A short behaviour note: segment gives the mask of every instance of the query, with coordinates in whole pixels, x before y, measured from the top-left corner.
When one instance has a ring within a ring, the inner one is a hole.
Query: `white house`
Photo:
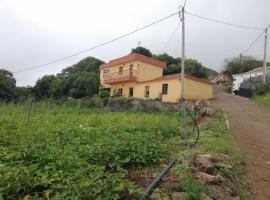
[[[232,91],[233,93],[237,93],[239,89],[241,84],[244,80],[249,79],[253,77],[262,76],[263,74],[263,67],[259,67],[261,68],[257,68],[244,73],[238,74],[236,74],[232,75],[233,79],[233,86]],[[269,75],[270,75],[270,67],[269,65],[266,69],[266,74]]]

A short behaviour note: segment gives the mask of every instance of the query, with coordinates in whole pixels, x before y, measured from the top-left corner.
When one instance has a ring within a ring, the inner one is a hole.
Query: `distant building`
[[[110,96],[117,96],[132,97],[146,99],[160,99],[164,102],[179,102],[181,94],[180,90],[181,78],[181,74],[176,74],[163,76],[163,71],[166,66],[166,63],[158,60],[135,53],[133,53],[126,56],[112,60],[100,66],[100,88],[110,91]],[[187,75],[185,77],[185,93],[184,95],[186,99],[209,99],[213,98],[213,83],[209,81],[200,79]]]
[[[224,74],[219,74],[211,81],[217,84],[218,84],[222,82],[229,81],[230,79],[228,75]]]
[[[236,74],[232,75],[233,79],[233,87],[232,92],[237,93],[239,90],[241,83],[243,83],[243,81],[254,77],[258,77],[263,75],[263,72],[264,68],[262,67],[258,68],[257,68],[244,73],[238,74]],[[269,65],[266,69],[266,75],[269,76],[270,76],[270,67]]]

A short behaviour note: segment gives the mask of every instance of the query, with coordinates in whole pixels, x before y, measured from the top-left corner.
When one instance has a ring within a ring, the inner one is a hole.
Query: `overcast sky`
[[[116,37],[157,20],[177,11],[178,7],[183,1],[177,0],[69,0],[0,0],[0,68],[4,68],[13,72],[26,68],[37,65],[75,53]],[[227,26],[213,22],[206,21],[186,14],[186,57],[198,59],[203,65],[216,70],[221,70],[224,63],[224,59],[237,56],[259,35],[260,31],[248,30]],[[80,55],[70,59],[41,68],[14,74],[19,86],[34,85],[37,79],[46,74],[54,74],[88,56],[93,56],[106,61],[128,54],[131,48],[137,46],[137,41],[142,41],[142,46],[149,48],[155,54],[166,52],[171,55],[178,57],[181,53],[181,28],[176,31],[170,42],[162,52],[163,48],[179,23],[178,15],[167,20],[133,35],[103,47]],[[207,17],[243,25],[263,28],[270,23],[270,0],[187,0],[186,11]],[[259,59],[263,59],[263,36],[247,54]],[[266,59],[270,62],[270,51]]]

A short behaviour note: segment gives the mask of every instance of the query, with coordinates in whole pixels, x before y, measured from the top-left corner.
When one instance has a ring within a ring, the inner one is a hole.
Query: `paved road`
[[[235,138],[246,158],[247,162],[247,166],[248,174],[252,181],[253,186],[257,194],[257,200],[270,200],[270,109],[263,106],[258,105],[251,101],[241,97],[225,93],[218,89],[215,92],[216,101],[215,99],[214,103],[215,105],[223,108],[227,114],[229,119],[231,129],[233,134]]]

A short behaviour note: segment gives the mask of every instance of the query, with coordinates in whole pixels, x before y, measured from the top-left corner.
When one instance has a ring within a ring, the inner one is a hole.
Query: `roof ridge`
[[[133,61],[138,60],[142,62],[144,62],[152,65],[157,67],[164,68],[166,67],[166,63],[157,59],[136,53],[132,53],[125,56],[111,60],[108,62],[101,65],[100,64],[100,69],[104,69],[110,67],[124,63]]]

